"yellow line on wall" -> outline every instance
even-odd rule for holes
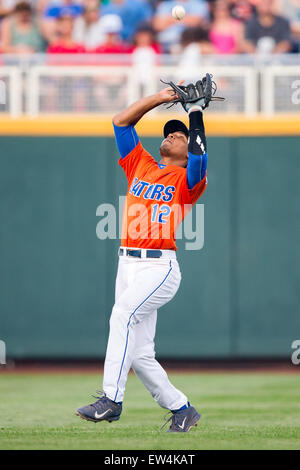
[[[45,116],[34,118],[23,117],[15,119],[2,116],[0,118],[0,135],[47,136],[113,136],[113,129],[110,115],[79,116],[69,115],[60,116],[55,115],[53,116]],[[272,118],[265,117],[261,116],[250,118],[244,116],[222,115],[213,115],[207,114],[205,118],[206,131],[208,136],[261,136],[284,135],[291,136],[300,135],[300,115],[278,115]],[[144,117],[137,126],[137,130],[141,136],[161,136],[163,127],[167,120],[177,118],[183,120],[187,124],[186,116],[179,114],[177,115],[173,114],[161,114],[158,116]]]

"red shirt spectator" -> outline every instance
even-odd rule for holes
[[[120,18],[116,15],[107,15],[102,18],[102,23],[103,30],[105,34],[105,39],[104,43],[93,49],[88,51],[91,53],[102,54],[111,55],[109,54],[117,55],[117,54],[121,55],[128,54],[130,51],[129,47],[122,42],[120,34],[122,29],[122,22]],[[109,61],[109,65],[123,65],[129,62],[123,58],[119,60],[117,58],[112,61]],[[104,60],[103,63],[107,63]]]
[[[74,42],[72,38],[73,32],[74,20],[72,16],[68,15],[60,15],[57,20],[56,26],[59,39],[48,46],[47,53],[85,53],[86,51],[84,46],[80,44]]]
[[[161,54],[163,51],[161,45],[156,41],[156,37],[155,32],[151,26],[147,24],[143,24],[138,28],[134,37],[134,45],[130,48],[130,52],[134,52],[137,49],[141,48],[145,49],[146,48],[150,48],[157,54]]]
[[[111,42],[109,41],[99,46],[90,52],[94,53],[105,54],[122,54],[127,53],[130,51],[128,47],[123,44],[123,43],[118,41],[116,42]]]
[[[74,42],[72,38],[74,21],[73,17],[69,16],[61,16],[56,20],[57,24],[56,25],[59,39],[48,46],[47,53],[52,54],[81,54],[86,52],[84,45]],[[65,65],[73,65],[78,61],[66,62],[62,63],[61,60],[57,60],[56,64]],[[48,62],[53,65],[56,63],[52,59]]]
[[[86,51],[85,47],[82,45],[74,43],[65,44],[58,41],[58,42],[53,44],[48,47],[47,52],[49,53],[58,54],[62,54],[85,53]]]
[[[58,41],[57,43],[52,44],[48,47],[47,52],[50,54],[82,54],[86,51],[85,47],[80,44],[73,43],[67,44],[63,44]]]

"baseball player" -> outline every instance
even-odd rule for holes
[[[103,392],[94,403],[77,409],[77,415],[89,421],[97,422],[105,420],[111,422],[120,418],[128,373],[131,367],[160,406],[171,411],[169,432],[187,432],[200,420],[200,415],[190,403],[184,393],[174,387],[169,380],[167,374],[155,358],[154,344],[157,310],[173,298],[180,285],[181,275],[176,256],[175,233],[178,225],[186,214],[185,206],[191,207],[205,191],[207,183],[207,162],[206,141],[202,111],[212,99],[211,80],[208,74],[203,80],[185,87],[172,84],[155,95],[141,99],[113,118],[113,123],[117,145],[121,157],[119,162],[128,179],[128,190],[123,216],[122,236],[116,285],[115,301],[110,320],[110,330],[104,367]],[[189,129],[180,120],[171,120],[166,123],[163,130],[164,138],[160,147],[160,164],[143,148],[134,126],[148,111],[164,103],[173,103],[180,101],[189,115]]]

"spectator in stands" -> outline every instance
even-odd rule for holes
[[[231,16],[228,2],[225,0],[217,0],[213,6],[212,13],[213,19],[209,35],[211,41],[217,54],[230,54],[239,53],[242,51],[243,31],[243,25],[240,21],[235,19]]]
[[[153,19],[153,25],[155,29],[159,34],[158,39],[163,46],[166,52],[174,50],[174,46],[178,46],[180,42],[180,38],[183,31],[186,27],[193,27],[202,25],[208,20],[209,14],[209,10],[206,1],[202,0],[172,0],[170,1],[165,1],[159,4],[155,15]],[[180,22],[174,19],[171,14],[172,8],[176,5],[183,5],[186,11],[186,16]]]
[[[47,52],[53,54],[67,54],[86,53],[85,45],[74,42],[73,37],[74,18],[70,15],[65,13],[62,11],[56,20],[56,26],[59,39],[54,42],[48,47]]]
[[[209,31],[207,28],[199,27],[195,27],[193,28],[188,28],[184,30],[181,36],[182,54],[181,58],[181,62],[191,63],[194,59],[192,57],[211,54],[215,53],[214,48],[209,38]],[[191,52],[195,50],[197,52]]]
[[[293,48],[293,52],[300,52],[300,0],[278,0],[280,11],[284,13],[285,17],[289,20],[291,29]]]
[[[20,0],[0,0],[0,18],[2,19],[8,15],[12,13],[15,7]],[[35,11],[35,15],[39,14],[44,5],[48,0],[26,0],[32,7]]]
[[[121,36],[122,26],[122,21],[119,16],[111,14],[113,15],[105,15],[102,19],[102,26],[105,36],[105,41],[101,45],[94,49],[89,52],[103,54],[123,54],[129,52],[129,48],[122,41]]]
[[[131,50],[132,53],[131,58],[132,67],[134,67],[135,84],[140,97],[142,97],[146,91],[153,69],[153,67],[159,63],[160,54],[162,50],[160,45],[156,42],[154,29],[150,25],[146,24],[140,26],[136,32],[134,39],[134,45]]]
[[[214,49],[209,39],[208,28],[195,27],[193,28],[188,28],[182,33],[181,40],[182,51],[179,58],[177,80],[183,79],[189,82],[198,80],[199,76],[199,68],[201,65],[203,55],[214,54]]]
[[[13,12],[13,10],[16,4],[16,1],[14,0],[0,0],[0,19],[2,19]]]
[[[252,16],[254,12],[254,7],[250,0],[229,0],[229,5],[232,17],[243,22],[243,23],[249,20]]]
[[[142,50],[145,52],[147,49],[151,49],[153,51],[157,54],[162,54],[162,49],[160,45],[156,40],[155,30],[149,24],[145,23],[140,25],[135,34],[133,42],[133,47],[131,48],[131,52],[135,52],[137,49]]]
[[[256,7],[257,11],[257,16],[254,16],[250,21],[246,23],[245,32],[244,51],[250,53],[285,53],[291,51],[291,34],[289,22],[285,17],[274,15],[274,7],[273,0],[258,0]]]
[[[44,14],[45,18],[51,18],[56,19],[62,15],[63,12],[66,16],[68,14],[74,18],[83,13],[83,6],[79,3],[75,2],[72,0],[66,0],[56,1],[54,0],[49,3],[46,8]]]
[[[100,13],[99,4],[98,0],[90,0],[84,4],[84,9],[83,16],[80,16],[75,19],[73,37],[74,41],[84,44],[87,49],[95,48],[100,45],[105,41],[105,32],[102,26],[102,18],[100,18]]]
[[[30,4],[24,1],[21,1],[15,5],[12,15],[4,19],[1,26],[2,52],[7,53],[15,53],[30,54],[32,53],[45,52],[46,44],[45,40],[40,32],[37,22],[34,16],[34,11]]]
[[[111,0],[108,5],[103,5],[101,9],[101,13],[103,16],[108,14],[112,14],[117,15],[121,18],[123,26],[121,33],[122,39],[128,42],[134,39],[133,38],[136,30],[140,24],[151,20],[152,14],[152,10],[148,4],[147,0]]]
[[[57,24],[56,20],[61,17],[65,16],[69,16],[75,18],[83,14],[83,6],[73,0],[54,0],[49,3],[46,8],[44,12],[43,23],[43,33],[44,35],[50,43],[54,42],[58,39],[57,34]]]

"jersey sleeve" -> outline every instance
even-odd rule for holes
[[[153,157],[143,148],[140,140],[137,145],[133,149],[130,153],[123,158],[122,157],[118,160],[120,165],[123,169],[127,177],[129,185],[133,179],[136,172],[138,171],[141,175],[148,170],[149,166],[155,165],[155,161]]]

